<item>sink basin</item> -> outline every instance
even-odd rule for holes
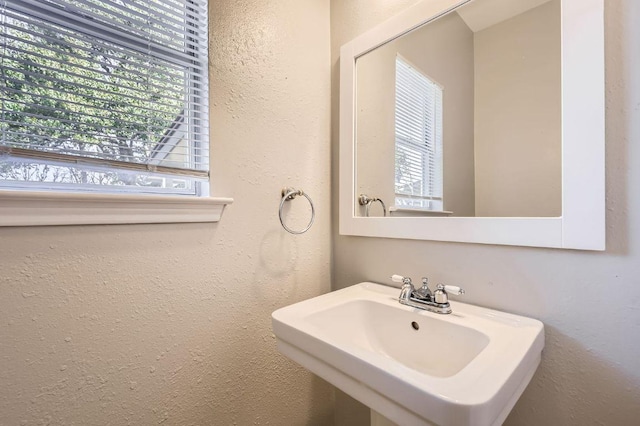
[[[296,362],[399,425],[501,425],[529,382],[539,363],[544,343],[543,324],[536,320],[462,303],[451,301],[452,315],[436,314],[402,305],[398,301],[399,289],[372,283],[362,283],[317,297],[274,311],[272,318],[279,351]]]

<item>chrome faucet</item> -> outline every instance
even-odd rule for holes
[[[431,291],[428,285],[428,279],[425,277],[422,278],[422,285],[419,289],[415,289],[410,278],[397,275],[393,275],[391,278],[393,282],[403,283],[398,301],[402,304],[416,308],[425,310],[436,313],[444,314],[448,314],[452,312],[448,298],[449,293],[458,295],[465,294],[464,290],[456,286],[438,284],[434,292]]]

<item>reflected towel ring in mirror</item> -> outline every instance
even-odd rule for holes
[[[308,231],[314,222],[315,216],[315,208],[312,200],[304,191],[289,187],[287,187],[282,189],[281,193],[282,197],[279,208],[279,216],[280,222],[283,228],[288,232],[292,234],[302,234]],[[291,229],[284,223],[283,216],[283,207],[286,201],[290,201],[296,198],[298,196],[304,196],[309,202],[311,209],[311,218],[308,224],[305,228],[300,231],[296,231]]]
[[[365,194],[361,194],[358,199],[359,204],[365,207],[365,217],[369,217],[369,212],[371,204],[375,202],[379,202],[383,209],[383,216],[386,217],[387,215],[387,211],[386,206],[382,199],[375,197],[369,197]]]

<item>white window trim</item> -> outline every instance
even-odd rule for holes
[[[33,226],[73,225],[122,224],[183,223],[216,222],[220,220],[225,207],[233,202],[232,198],[173,196],[102,194],[21,191],[9,191],[1,190],[0,195],[0,227]]]
[[[140,194],[84,192],[74,192],[70,189],[62,191],[0,189],[0,227],[67,225],[126,224],[163,223],[216,222],[220,220],[225,207],[233,202],[232,198],[207,197],[210,186],[210,182],[205,189],[204,196],[187,195],[183,196]]]

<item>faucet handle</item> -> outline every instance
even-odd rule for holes
[[[392,281],[397,283],[401,283],[404,285],[408,285],[406,284],[412,285],[412,283],[411,278],[407,277],[402,277],[404,276],[394,274],[390,277]]]
[[[446,292],[452,294],[457,295],[461,295],[465,294],[465,292],[462,288],[458,286],[448,285],[444,285],[443,288]]]
[[[400,292],[399,300],[402,303],[409,301],[415,289],[412,283],[411,278],[398,275],[393,275],[390,277],[393,282],[402,283],[401,294]]]
[[[434,299],[436,303],[442,303],[440,304],[448,303],[448,294],[450,293],[456,295],[461,295],[465,293],[463,289],[457,286],[438,284],[435,292],[434,293]]]

